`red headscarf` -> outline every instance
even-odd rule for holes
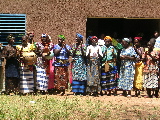
[[[142,38],[143,37],[134,37],[135,40],[136,38],[139,42]]]

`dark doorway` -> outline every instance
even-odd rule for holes
[[[108,35],[114,38],[118,38],[121,39],[125,37],[131,37],[132,39],[137,36],[141,36],[143,39],[143,41],[149,41],[149,39],[153,37],[154,31],[158,31],[159,33],[160,27],[160,19],[141,19],[123,18],[88,18],[87,21],[86,28],[87,34],[86,32],[87,37],[91,35],[91,36],[94,35],[100,38],[101,34]]]

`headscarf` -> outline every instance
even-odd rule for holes
[[[136,38],[139,42],[142,38],[143,37],[134,37],[135,40]]]
[[[65,40],[65,36],[63,35],[58,35],[58,37],[64,40]]]
[[[81,34],[77,33],[75,34],[81,39],[83,39],[83,36]]]
[[[98,42],[98,38],[95,36],[93,36],[89,39],[91,40],[96,39]]]
[[[104,40],[108,39],[112,41],[112,38],[110,36],[106,36],[104,39]]]
[[[124,38],[121,40],[128,42],[129,44],[130,40],[129,38],[128,38]]]
[[[42,34],[41,36],[42,38],[47,37],[47,34]]]

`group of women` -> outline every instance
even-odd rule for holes
[[[130,38],[124,38],[120,43],[119,39],[115,47],[112,44],[114,39],[109,36],[105,36],[103,40],[99,40],[96,36],[90,36],[88,40],[90,45],[83,44],[83,37],[80,33],[76,33],[75,44],[70,45],[70,46],[66,44],[64,35],[58,35],[58,44],[53,44],[49,35],[47,34],[42,34],[40,42],[33,42],[34,33],[29,33],[22,37],[22,44],[15,47],[13,46],[15,38],[11,35],[7,36],[8,45],[3,48],[2,55],[6,59],[5,72],[6,79],[5,83],[6,89],[7,94],[14,91],[19,92],[23,94],[28,93],[33,93],[39,91],[44,94],[48,91],[49,93],[52,92],[63,95],[65,94],[65,90],[68,89],[69,81],[69,76],[72,78],[71,87],[72,91],[75,95],[79,94],[86,95],[91,95],[95,96],[107,94],[108,95],[117,94],[117,90],[121,90],[123,91],[122,95],[129,97],[131,96],[131,90],[135,89],[135,95],[140,97],[140,91],[146,89],[147,93],[146,97],[158,97],[158,76],[159,70],[158,66],[159,62],[159,52],[154,47],[155,39],[151,39],[147,44],[147,48],[143,48],[140,43],[142,39],[141,37],[135,37],[132,46]],[[72,72],[67,72],[69,71],[68,66],[72,67]],[[98,40],[100,41],[105,44],[98,44]],[[71,57],[73,59],[68,59]]]

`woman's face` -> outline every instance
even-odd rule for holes
[[[58,38],[58,44],[62,44],[64,41],[64,39],[60,38]]]
[[[106,39],[105,41],[105,45],[108,46],[112,45],[111,44],[111,40],[110,39]]]
[[[95,46],[97,45],[98,40],[96,39],[92,39],[92,45]]]
[[[81,43],[82,40],[77,36],[76,37],[76,43]]]
[[[134,44],[135,46],[139,46],[140,45],[139,40],[135,39],[134,40]]]
[[[13,38],[9,40],[10,45],[11,44],[14,44],[15,40]]]
[[[147,42],[147,46],[149,50],[152,50],[153,49],[153,45],[149,42],[148,44]]]
[[[129,46],[129,43],[123,40],[122,41],[122,46],[125,48]]]

